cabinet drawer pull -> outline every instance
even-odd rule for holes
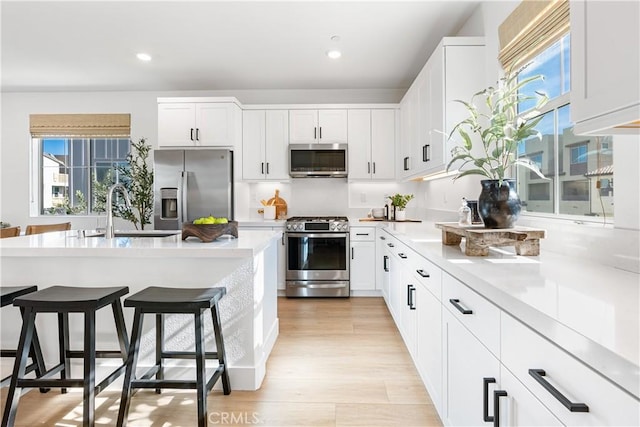
[[[386,240],[387,239],[383,236],[378,237],[382,240]]]
[[[389,247],[393,248],[394,246],[394,244],[392,243],[387,243],[388,247]]]
[[[352,246],[351,251],[351,258],[353,261],[354,257],[354,249]]]
[[[411,307],[411,290],[412,286],[413,285],[409,284],[407,286],[407,306]]]
[[[483,420],[486,422],[490,422],[494,421],[494,417],[489,415],[489,396],[488,398],[489,393],[488,389],[490,384],[496,382],[495,378],[485,377],[483,380]]]
[[[403,253],[398,253],[398,256],[402,259],[406,259],[407,257],[407,255]]]
[[[404,157],[403,162],[403,169],[404,171],[408,171],[410,168],[409,161],[409,157]]]
[[[507,392],[503,390],[496,390],[493,392],[494,400],[494,410],[493,423],[494,427],[499,427],[500,422],[499,419],[499,412],[500,414],[499,405],[499,398],[501,397],[505,397],[507,396]]]
[[[416,270],[416,271],[421,277],[425,278],[429,278],[430,276],[430,274],[421,269]]]
[[[473,314],[473,311],[468,309],[463,308],[459,303],[460,303],[460,300],[458,299],[449,299],[449,302],[461,313],[466,315],[469,314]]]
[[[540,384],[555,398],[564,406],[571,412],[589,412],[589,408],[586,404],[582,403],[576,403],[572,402],[567,398],[544,378],[546,374],[545,370],[541,369],[529,369],[528,371],[531,376]]]
[[[415,286],[411,285],[411,287],[409,291],[410,295],[410,304],[409,306],[410,310],[416,310],[415,300],[416,288]]]
[[[369,233],[356,233],[357,236],[369,236]]]
[[[383,258],[383,268],[385,272],[389,272],[388,259],[390,258],[386,255],[384,255]]]

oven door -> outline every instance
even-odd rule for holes
[[[286,280],[290,281],[331,280],[349,281],[349,233],[286,233],[287,251],[287,265]]]

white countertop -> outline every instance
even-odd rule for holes
[[[287,220],[267,220],[260,218],[254,218],[252,219],[237,219],[238,225],[241,228],[265,228],[270,227],[275,229],[280,228],[284,229]]]
[[[210,243],[204,243],[197,238],[190,237],[183,241],[178,230],[176,235],[167,237],[118,237],[111,239],[105,239],[101,237],[88,237],[78,238],[78,231],[74,230],[62,232],[55,232],[4,239],[0,239],[0,255],[4,257],[25,256],[47,256],[51,257],[62,256],[92,257],[96,256],[127,257],[203,257],[236,258],[253,256],[266,248],[272,239],[281,237],[281,230],[262,230],[240,229],[237,238],[229,236],[223,236]],[[92,233],[87,230],[87,236]]]
[[[488,257],[467,257],[458,246],[444,246],[441,242],[441,231],[431,222],[417,223],[384,223],[385,229],[415,251],[492,302],[504,311],[512,315],[636,396],[640,398],[640,275],[551,251],[545,251],[542,239],[540,256],[517,256],[511,247],[492,249]]]

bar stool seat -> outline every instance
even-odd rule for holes
[[[231,389],[228,375],[218,303],[226,293],[225,287],[204,288],[175,288],[149,287],[125,299],[124,305],[135,309],[131,342],[117,424],[119,426],[126,426],[132,391],[139,388],[155,388],[158,394],[162,388],[197,389],[198,427],[207,426],[207,408],[206,395],[221,377],[224,395],[231,394]],[[163,315],[171,313],[193,314],[195,323],[195,352],[185,351],[164,351],[164,322]],[[140,377],[136,379],[135,374],[142,331],[144,314],[156,314],[156,356],[155,365]],[[163,359],[167,358],[196,359],[196,381],[164,379]],[[206,310],[211,310],[217,352],[205,352],[204,315]],[[205,374],[205,359],[218,359],[218,366],[207,381]],[[155,375],[155,379],[150,378]]]
[[[32,359],[32,363],[25,368],[25,373],[35,371],[37,377],[42,376],[46,370],[39,341],[37,334],[34,333],[31,348],[28,355]],[[0,287],[1,302],[0,307],[4,307],[13,304],[14,300],[18,297],[37,291],[37,286],[4,286]],[[17,350],[13,349],[2,349],[0,352],[0,357],[16,357]],[[1,380],[0,387],[4,387],[8,385],[11,379],[11,374]],[[47,388],[41,388],[40,392],[46,392],[50,390]]]
[[[3,415],[2,426],[11,427],[14,423],[22,388],[45,387],[58,387],[65,393],[67,387],[83,387],[83,426],[94,426],[95,410],[95,396],[125,372],[129,343],[120,298],[128,293],[128,287],[111,287],[101,288],[53,286],[45,289],[15,298],[13,304],[24,311],[22,328],[13,372]],[[58,313],[59,364],[34,379],[24,378],[27,354],[36,333],[35,320],[37,313]],[[112,307],[120,351],[96,351],[96,311],[109,305]],[[84,313],[84,347],[82,351],[71,351],[69,343],[69,313]],[[95,365],[96,357],[121,358],[124,363],[96,385]],[[70,358],[80,358],[84,360],[83,378],[70,378]],[[60,379],[52,377],[60,372]]]

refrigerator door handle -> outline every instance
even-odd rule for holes
[[[181,205],[179,221],[179,227],[182,228],[182,224],[188,220],[187,202],[188,186],[188,171],[181,171],[180,191],[181,193]]]

